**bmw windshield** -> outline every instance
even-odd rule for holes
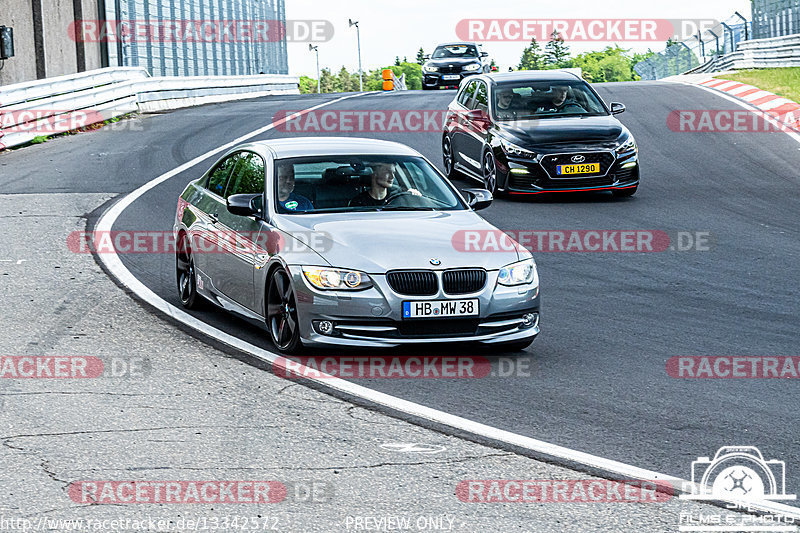
[[[573,81],[529,82],[513,82],[501,83],[496,86],[493,97],[493,108],[496,120],[517,120],[572,116],[601,116],[609,114],[604,105],[586,83],[577,80]]]
[[[453,45],[449,46],[440,46],[436,48],[432,56],[432,59],[475,58],[479,58],[479,53],[477,47],[469,45]]]
[[[465,210],[466,206],[449,185],[425,159],[418,157],[394,156],[354,155],[292,158],[275,161],[275,210],[282,214],[303,214],[329,212],[385,211]]]

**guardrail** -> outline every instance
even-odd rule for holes
[[[74,125],[85,126],[136,111],[155,112],[209,103],[277,94],[298,94],[299,78],[281,75],[187,77],[150,77],[143,67],[112,67],[83,73],[0,87],[0,149],[24,144],[47,132],[69,131]]]
[[[800,34],[794,35],[741,42],[736,52],[716,57],[700,66],[685,72],[684,74],[692,74],[733,70],[764,68],[800,67]]]

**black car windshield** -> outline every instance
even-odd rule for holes
[[[432,59],[468,58],[479,58],[479,53],[477,47],[473,45],[446,45],[437,47],[432,55]]]
[[[274,188],[276,212],[284,214],[305,214],[329,212],[388,211],[399,210],[427,211],[440,210],[463,210],[467,208],[448,183],[422,157],[367,155],[324,156],[278,159],[275,164]]]
[[[493,92],[493,111],[495,119],[502,121],[571,116],[593,116],[608,115],[608,112],[600,100],[585,82],[578,80],[573,81],[522,81],[499,83]]]

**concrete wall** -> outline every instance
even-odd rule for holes
[[[34,48],[33,29],[33,20],[30,0],[0,0],[0,25],[11,26],[14,32],[15,57],[5,61],[3,68],[0,72],[0,86],[12,83],[37,79],[36,70],[36,57]],[[2,101],[2,93],[0,93],[0,104]]]
[[[74,40],[69,37],[68,29],[75,19],[73,0],[0,0],[0,25],[11,26],[14,31],[15,57],[5,61],[4,67],[0,72],[0,85],[4,85],[33,80],[43,77],[48,77],[74,73],[79,71],[100,68],[101,64],[100,44],[96,43],[81,43],[84,68],[79,68],[78,49]],[[97,0],[79,0],[83,19],[98,19]],[[37,45],[35,37],[35,4],[40,5],[42,37],[39,53],[39,65],[37,70]],[[0,103],[3,96],[0,92]]]

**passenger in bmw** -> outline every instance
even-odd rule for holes
[[[314,207],[311,201],[307,198],[301,195],[294,193],[295,183],[295,177],[294,166],[291,164],[278,164],[278,199],[281,206],[289,211],[313,211]]]
[[[349,203],[349,207],[376,207],[385,205],[387,200],[393,196],[390,190],[394,184],[394,165],[390,163],[380,163],[372,166],[373,171],[371,179],[371,184],[370,188],[354,197]],[[417,196],[421,196],[420,192],[413,188],[406,191]]]

